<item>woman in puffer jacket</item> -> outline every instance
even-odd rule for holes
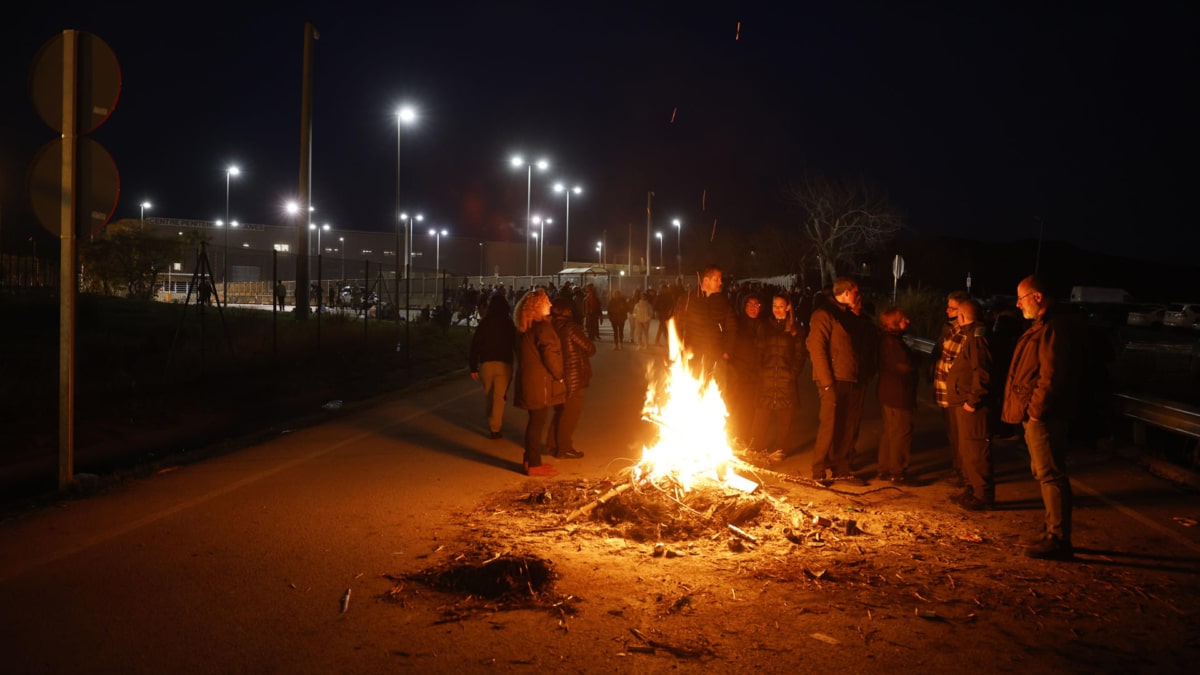
[[[760,335],[757,366],[759,379],[749,448],[756,450],[775,451],[776,459],[781,459],[794,445],[792,426],[798,404],[798,380],[807,358],[806,340],[808,332],[796,322],[791,301],[786,295],[775,295],[771,302],[771,315]]]
[[[518,331],[516,381],[514,405],[529,412],[525,435],[524,469],[527,475],[548,477],[557,475],[557,471],[541,461],[541,447],[546,427],[553,407],[566,401],[566,392],[561,341],[549,321],[551,302],[543,289],[538,288],[526,294],[518,304],[514,314],[514,322]]]

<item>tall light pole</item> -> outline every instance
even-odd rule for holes
[[[140,215],[139,220],[144,223],[144,211],[153,207],[149,201],[144,201],[140,203]]]
[[[339,237],[339,248],[341,256],[341,273],[340,277],[343,282],[345,279],[345,237]]]
[[[542,159],[535,162],[527,162],[522,156],[518,155],[512,157],[510,161],[513,167],[518,167],[522,165],[527,165],[527,208],[526,231],[527,235],[526,240],[526,264],[525,275],[528,276],[530,272],[529,267],[529,244],[532,224],[531,203],[531,185],[532,169],[535,165],[539,170],[545,171],[549,166],[548,160]]]
[[[565,260],[570,261],[569,242],[569,230],[570,196],[572,192],[579,195],[583,189],[577,185],[568,189],[563,183],[557,183],[553,186],[554,192],[563,192],[566,196],[566,212],[565,227],[564,256]]]
[[[602,242],[598,241],[596,245],[595,249],[597,253],[597,259],[598,265],[603,266],[602,257],[602,250],[603,246]]]
[[[398,219],[396,225],[395,249],[397,257],[397,267],[395,273],[393,303],[399,305],[399,289],[401,269],[398,257],[400,253],[400,232],[401,222],[405,219],[401,209],[401,166],[400,162],[401,152],[401,130],[404,125],[413,123],[416,119],[416,111],[412,106],[403,105],[396,111],[397,125],[396,180],[396,202],[395,213]],[[408,268],[412,236],[410,222],[404,249],[405,279],[408,279]],[[396,310],[396,320],[398,328],[400,318],[399,306]],[[406,360],[408,357],[407,352],[408,340],[406,326]],[[407,314],[407,300],[405,310]]]
[[[327,223],[319,227],[315,224],[311,223],[309,225],[310,230],[315,230],[318,235],[318,240],[317,255],[320,256],[323,252],[321,242],[321,236],[322,230],[327,231],[331,231],[331,225]]]
[[[446,236],[449,232],[445,229],[437,230],[429,229],[429,235],[435,237],[435,272],[441,279],[440,268],[440,240],[442,236]],[[439,293],[439,305],[444,302],[444,286]]]
[[[426,218],[420,214],[412,214],[402,213],[400,216],[400,222],[408,222],[408,233],[406,239],[404,239],[404,279],[408,279],[409,275],[409,268],[413,261],[413,252],[409,250],[413,245],[413,221],[420,222]]]
[[[677,231],[677,275],[678,276],[682,276],[681,250],[680,246],[681,232],[681,221],[675,218],[672,222]]]
[[[532,232],[531,235],[533,239],[533,247],[535,259],[539,255],[540,249],[540,238],[538,232]],[[534,219],[535,225],[540,220],[535,216]],[[540,267],[538,270],[539,277],[541,274]]]
[[[659,240],[660,246],[660,265],[665,266],[665,261],[663,251],[663,235],[661,231],[655,231],[655,237]]]
[[[225,304],[227,305],[228,285],[228,233],[229,227],[226,227],[224,235],[223,254],[223,288],[222,297]],[[241,174],[239,168],[234,165],[230,165],[226,170],[226,199],[225,222],[230,224],[230,187],[231,177]]]
[[[532,218],[533,224],[539,225],[540,233],[532,233],[536,240],[535,250],[538,256],[538,276],[544,275],[544,250],[546,243],[544,236],[544,232],[545,226],[553,222],[552,218],[542,218],[535,214]]]

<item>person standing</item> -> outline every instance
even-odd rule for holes
[[[551,477],[559,473],[541,460],[541,448],[550,414],[554,406],[564,403],[566,399],[561,341],[548,319],[551,309],[551,301],[542,289],[536,288],[523,295],[517,306],[514,319],[518,333],[515,406],[529,411],[525,433],[523,466],[527,475]]]
[[[599,340],[599,327],[602,317],[602,303],[593,284],[589,283],[585,288],[584,303],[584,310],[586,322],[586,333],[588,338],[594,341]]]
[[[637,301],[633,309],[633,319],[632,323],[635,343],[638,350],[648,350],[648,342],[649,328],[653,313],[652,305],[648,297],[639,291],[634,293]]]
[[[738,439],[743,446],[752,447],[753,429],[758,385],[761,375],[759,367],[759,341],[767,324],[762,314],[762,299],[756,293],[745,296],[738,319],[737,335],[730,357],[728,379],[729,392],[725,397],[728,410],[727,428],[734,439]]]
[[[806,330],[795,321],[792,304],[786,295],[778,294],[771,299],[771,316],[763,325],[757,341],[757,368],[753,369],[757,382],[753,395],[750,447],[755,450],[774,451],[774,456],[782,459],[793,447],[792,428],[798,404],[798,381],[807,357]]]
[[[879,478],[897,484],[908,483],[907,472],[910,460],[913,435],[913,412],[916,406],[917,375],[915,356],[902,337],[911,321],[899,307],[888,307],[880,313],[879,320],[881,333],[879,355],[879,372],[877,392],[882,414],[882,428],[878,453]]]
[[[613,289],[607,308],[608,318],[613,330],[614,338],[614,350],[621,350],[625,332],[625,325],[629,312],[629,305],[620,290]]]
[[[856,485],[866,485],[865,481],[851,472],[851,459],[855,440],[862,413],[865,383],[862,376],[868,371],[861,362],[867,340],[866,331],[873,328],[853,310],[861,305],[861,295],[857,282],[848,277],[839,277],[832,286],[832,302],[824,302],[811,316],[807,347],[820,399],[819,422],[812,464],[812,479],[819,482],[844,482]]]
[[[275,302],[275,308],[279,311],[285,310],[286,306],[286,285],[281,281],[277,281],[274,288]]]
[[[1073,337],[1070,318],[1060,313],[1047,293],[1044,283],[1037,276],[1028,276],[1018,284],[1016,304],[1025,318],[1033,321],[1017,341],[1005,385],[1002,418],[1006,423],[1023,425],[1033,476],[1040,483],[1045,512],[1044,529],[1037,541],[1024,551],[1029,558],[1069,560],[1074,558],[1071,538],[1072,490],[1066,466],[1068,426],[1074,412],[1078,376],[1074,369],[1073,354],[1081,348]]]
[[[946,400],[946,380],[949,364],[953,362],[958,343],[955,338],[958,333],[958,316],[960,304],[969,298],[969,294],[961,290],[948,293],[946,308],[947,321],[943,325],[939,338],[934,344],[931,354],[931,376],[934,386],[934,397],[937,404],[942,410],[945,423],[952,469],[951,479],[961,486],[965,486],[965,479],[962,469],[961,454],[957,445],[959,436],[955,427],[957,416]]]
[[[562,342],[564,382],[566,386],[566,397],[563,403],[555,405],[548,444],[551,454],[557,458],[576,459],[585,456],[573,446],[573,435],[581,416],[584,405],[584,390],[589,386],[592,373],[590,359],[596,352],[595,345],[586,335],[583,329],[572,319],[573,305],[569,299],[556,299],[552,304],[551,323]]]
[[[683,348],[690,353],[689,367],[694,375],[704,380],[717,379],[719,387],[725,386],[723,369],[731,354],[736,340],[737,324],[736,316],[726,295],[722,293],[722,271],[718,266],[709,264],[700,272],[700,288],[694,293],[689,293],[676,304],[675,311],[676,326]]]
[[[483,385],[485,396],[485,416],[489,430],[489,437],[494,440],[502,438],[501,432],[505,403],[512,378],[516,331],[509,315],[509,306],[503,295],[493,295],[474,335],[470,346],[468,358],[471,377]]]
[[[962,469],[967,483],[964,492],[950,499],[970,512],[994,509],[995,493],[989,426],[992,362],[985,324],[980,321],[981,309],[977,303],[968,299],[960,302],[958,309],[957,345],[953,362],[949,366],[947,377],[946,403],[955,416],[954,427],[959,435],[955,444],[960,453]]]
[[[654,346],[658,346],[661,340],[665,345],[668,341],[668,324],[673,312],[674,304],[674,294],[670,286],[663,282],[653,304],[654,311],[657,317],[658,323]]]

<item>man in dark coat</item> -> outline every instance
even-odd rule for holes
[[[954,428],[958,436],[955,442],[967,484],[964,492],[950,499],[970,511],[988,510],[994,507],[995,490],[988,423],[992,396],[991,374],[992,362],[986,327],[980,320],[981,310],[975,301],[967,299],[959,302],[958,313],[957,345],[954,358],[947,371],[945,398],[948,408],[955,416]]]
[[[723,364],[730,358],[736,338],[737,326],[736,316],[726,296],[721,292],[722,282],[722,270],[714,265],[708,265],[702,270],[699,289],[694,293],[689,293],[676,304],[675,311],[676,325],[684,349],[691,352],[692,358],[689,366],[695,376],[701,377],[705,380],[716,377],[720,387],[723,375],[716,372],[718,364]]]
[[[874,364],[865,365],[863,359],[875,351],[869,347],[876,329],[854,310],[861,305],[861,295],[857,282],[847,277],[840,277],[833,284],[833,302],[823,303],[811,316],[807,347],[820,399],[819,423],[812,465],[812,476],[815,481],[826,482],[826,471],[831,472],[828,480],[865,486],[865,481],[851,472],[851,459],[862,412],[865,387],[869,374],[874,372]]]
[[[1017,306],[1032,323],[1017,341],[1006,381],[1002,415],[1003,422],[1023,425],[1034,478],[1039,481],[1045,509],[1045,526],[1037,542],[1025,549],[1026,555],[1034,558],[1068,560],[1074,558],[1071,537],[1072,490],[1066,466],[1067,434],[1077,395],[1077,374],[1074,359],[1082,346],[1075,336],[1069,317],[1062,315],[1052,301],[1043,282],[1037,276],[1028,276],[1017,287]]]
[[[485,413],[491,440],[500,439],[505,403],[512,378],[516,330],[509,316],[509,306],[503,295],[493,295],[471,342],[468,358],[471,377],[483,385],[485,396]]]
[[[910,459],[913,436],[913,412],[916,406],[916,362],[914,354],[904,341],[903,336],[910,322],[899,307],[890,307],[881,312],[879,319],[881,332],[879,354],[879,374],[877,390],[882,416],[882,428],[878,453],[879,478],[903,485],[908,481],[907,471]]]

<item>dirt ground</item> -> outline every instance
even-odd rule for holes
[[[480,661],[493,666],[559,665],[579,671],[665,672],[682,668],[795,672],[817,667],[915,671],[1058,672],[1190,672],[1189,662],[1200,656],[1195,564],[1157,566],[1156,573],[1081,549],[1079,563],[1056,563],[1022,558],[1020,534],[1029,531],[1029,511],[971,513],[929,505],[954,490],[948,483],[902,489],[878,482],[866,487],[811,488],[766,472],[738,472],[763,484],[751,495],[708,480],[684,494],[673,485],[634,484],[626,473],[598,481],[531,482],[522,489],[493,495],[472,512],[458,514],[459,535],[435,541],[410,569],[381,579],[380,595],[401,615],[428,616],[434,625],[487,627],[494,632],[517,634],[517,624],[545,628],[543,646],[525,656],[517,649],[506,662],[490,658]],[[423,650],[397,654],[415,666],[438,663],[436,632]]]

